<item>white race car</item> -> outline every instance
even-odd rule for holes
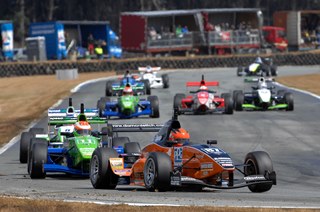
[[[140,73],[140,78],[136,79],[139,80],[149,80],[151,89],[152,88],[169,88],[169,79],[168,74],[162,74],[161,77],[157,77],[157,73],[160,69],[161,71],[161,67],[152,67],[148,66],[146,67],[138,67],[138,69]]]

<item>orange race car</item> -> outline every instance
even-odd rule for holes
[[[108,189],[114,189],[117,185],[122,184],[143,186],[150,191],[162,191],[187,189],[190,190],[201,190],[205,187],[217,189],[233,189],[247,186],[253,192],[264,192],[270,190],[273,185],[276,185],[276,176],[270,156],[266,152],[260,151],[251,152],[246,155],[243,165],[235,165],[227,153],[221,149],[213,145],[217,143],[215,140],[210,140],[205,144],[191,144],[189,140],[190,136],[188,132],[181,127],[176,114],[172,118],[163,125],[137,125],[133,124],[123,125],[109,125],[108,135],[109,137],[109,147],[101,147],[96,149],[92,155],[91,164],[90,180],[94,188],[99,189],[103,188]],[[130,142],[128,137],[116,137],[111,135],[115,132],[146,132],[158,131],[154,138],[153,142],[141,150],[138,142]],[[235,173],[237,170],[242,176],[240,179],[235,179]],[[243,172],[240,168],[244,168]]]

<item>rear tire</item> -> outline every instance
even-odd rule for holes
[[[42,144],[46,144],[48,148],[48,143],[46,139],[40,138],[34,138],[34,137],[30,139],[28,145],[28,150],[27,154],[28,152],[27,158],[28,156],[27,163],[27,170],[30,175],[31,171],[31,169],[32,163],[31,165],[32,159],[32,146],[34,146],[34,144],[38,144],[38,143]]]
[[[242,90],[240,93],[240,91],[236,93],[234,104],[234,109],[237,111],[243,111],[243,106],[242,106],[244,102],[244,96]]]
[[[24,132],[21,134],[20,145],[20,150],[19,157],[20,163],[27,163],[28,159],[28,146],[31,139],[32,137],[33,139],[33,134],[29,132]]]
[[[151,114],[149,116],[152,118],[158,118],[160,117],[159,106],[159,101],[157,96],[150,96],[146,99],[150,102],[151,108]]]
[[[160,77],[162,77],[163,87],[164,88],[169,88],[169,76],[166,74],[164,74]]]
[[[106,107],[106,103],[109,102],[110,102],[110,98],[108,97],[101,97],[99,101],[98,99],[97,106],[97,107],[99,111],[99,116],[102,117],[104,116],[104,111]]]
[[[186,98],[185,97],[185,94],[179,93],[174,96],[173,108],[176,109],[181,109],[182,107],[182,102],[181,104],[182,99]]]
[[[273,65],[270,67],[271,71],[271,76],[277,76],[278,75],[277,66],[275,65]]]
[[[113,82],[111,81],[107,81],[106,86],[106,93],[105,91],[106,95],[107,96],[113,96],[113,91],[112,86]]]
[[[122,146],[124,148],[126,143],[130,143],[130,139],[127,137],[114,137],[112,140],[112,147],[117,146]]]
[[[118,158],[118,154],[114,149],[110,148],[105,148],[101,147],[94,150],[90,163],[90,179],[91,183],[95,189],[114,189],[117,185],[119,176],[113,173],[113,172],[110,165],[109,159],[112,158]]]
[[[47,162],[48,146],[46,143],[34,143],[31,148],[31,152],[30,171],[30,175],[31,179],[42,179],[46,177],[46,173],[44,170],[44,164],[48,163]]]
[[[266,171],[270,173],[273,171],[273,166],[272,161],[270,157],[266,152],[262,151],[254,151],[256,152],[251,152],[246,155],[245,160],[245,164],[250,166],[245,166],[244,171],[245,175],[265,175]],[[264,183],[260,184],[252,185],[248,186],[249,190],[253,192],[265,192],[271,189],[272,185],[272,183]]]
[[[172,171],[172,165],[170,157],[166,154],[161,152],[151,152],[148,157],[145,163],[144,168],[144,180],[145,186],[148,191],[152,191],[152,192],[156,190],[161,191],[166,191],[170,189],[170,174]]]
[[[284,94],[284,97],[285,103],[289,106],[285,109],[288,111],[293,111],[294,109],[294,101],[292,93],[288,93],[290,92]]]
[[[31,133],[34,135],[39,134],[44,134],[44,129],[42,128],[30,128],[29,131]]]
[[[237,70],[237,76],[240,77],[242,76],[243,71],[243,67],[238,67]]]
[[[151,86],[149,80],[142,80],[144,84],[145,94],[147,95],[151,95]]]
[[[231,95],[232,94],[226,93],[223,95],[224,101],[225,110],[224,113],[227,114],[233,114],[233,101]]]

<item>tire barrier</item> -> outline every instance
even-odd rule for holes
[[[211,56],[179,57],[144,58],[126,59],[114,59],[98,61],[96,60],[87,61],[83,60],[75,61],[59,61],[37,62],[8,62],[0,63],[0,77],[30,76],[33,75],[51,75],[55,74],[55,70],[68,69],[78,69],[78,73],[91,72],[98,72],[111,71],[122,72],[126,70],[136,71],[139,66],[144,66],[148,65],[153,66],[159,66],[163,69],[191,69],[217,67],[231,67],[246,66],[252,62],[257,55],[227,55],[225,56]],[[279,66],[286,65],[319,65],[320,57],[320,53],[289,53],[287,54],[261,55],[263,57],[269,57],[273,59],[274,64]]]

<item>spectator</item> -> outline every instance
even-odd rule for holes
[[[87,39],[87,43],[88,45],[87,47],[90,55],[94,54],[94,48],[95,40],[92,34],[90,33]]]
[[[178,25],[176,28],[176,37],[182,37],[183,36],[182,33],[182,29],[181,25]]]
[[[157,38],[157,33],[155,29],[153,28],[155,27],[151,27],[149,30],[149,36],[150,36],[152,40],[156,40]]]
[[[188,27],[186,26],[184,26],[181,30],[182,34],[186,34],[189,33]]]
[[[101,45],[99,45],[94,49],[98,59],[103,59],[103,47],[102,49]]]

